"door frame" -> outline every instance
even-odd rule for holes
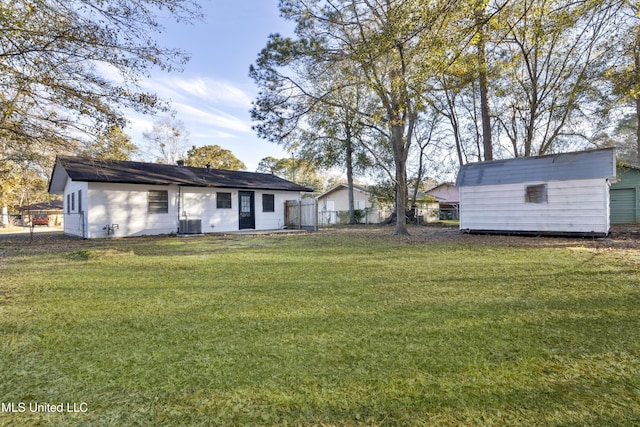
[[[239,229],[255,229],[255,191],[238,191],[238,209]],[[243,196],[250,196],[250,202],[249,223],[245,224],[243,220],[243,206],[242,202]]]

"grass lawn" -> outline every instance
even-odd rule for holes
[[[495,238],[475,236],[445,240],[393,239],[377,229],[345,232],[338,230],[300,235],[139,238],[89,241],[65,239],[24,244],[0,240],[0,425],[131,425],[176,426],[181,425],[480,426],[627,426],[640,424],[640,249],[608,249],[588,240]],[[81,412],[44,412],[60,406]]]

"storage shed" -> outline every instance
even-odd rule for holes
[[[617,182],[611,186],[610,193],[610,216],[612,224],[635,224],[640,222],[640,168],[628,165],[619,165],[617,171]]]
[[[456,185],[460,191],[460,230],[467,232],[509,234],[560,235],[569,234],[599,236],[607,235],[610,227],[609,210],[609,188],[616,180],[616,161],[614,148],[596,150],[466,164],[460,169]]]

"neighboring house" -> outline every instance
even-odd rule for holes
[[[32,204],[21,209],[22,224],[26,226],[33,225],[60,226],[63,222],[63,204],[62,200],[54,200],[50,202],[43,202]]]
[[[320,225],[329,225],[341,223],[346,223],[349,209],[348,184],[336,184],[328,190],[317,197],[318,213],[318,221]],[[354,209],[363,211],[367,213],[361,219],[361,223],[379,222],[379,217],[377,212],[373,213],[373,206],[370,200],[372,195],[365,187],[354,185],[353,187]]]
[[[616,162],[614,148],[589,151],[483,162],[464,165],[460,170],[456,185],[460,191],[460,229],[464,231],[509,234],[554,234],[607,235],[610,227],[609,210],[609,186],[616,181]]]
[[[49,188],[50,193],[63,195],[64,209],[64,230],[66,234],[90,238],[113,236],[129,236],[179,233],[184,234],[198,234],[206,232],[225,232],[246,229],[265,230],[283,228],[285,200],[300,200],[300,192],[308,192],[310,189],[269,174],[187,167],[179,165],[156,164],[136,162],[100,160],[78,157],[58,156],[52,173]]]
[[[436,198],[439,204],[440,215],[440,219],[459,219],[459,189],[452,183],[441,183],[431,188],[424,193]]]
[[[640,168],[626,165],[617,167],[617,182],[611,186],[610,193],[610,216],[612,224],[634,224],[640,222]]]

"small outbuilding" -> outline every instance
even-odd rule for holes
[[[610,193],[610,215],[612,224],[636,224],[640,222],[640,168],[628,165],[619,165],[617,169],[617,182],[611,186]]]
[[[64,233],[86,238],[166,234],[200,234],[208,232],[225,232],[249,229],[254,230],[270,230],[283,228],[285,224],[285,201],[300,200],[300,193],[313,190],[270,174],[188,167],[181,165],[172,165],[125,161],[116,161],[67,156],[58,156],[52,173],[48,193],[63,195]]]
[[[607,235],[610,227],[609,206],[609,186],[616,181],[616,160],[614,148],[596,150],[466,164],[460,169],[456,184],[460,192],[460,230],[467,232],[506,234],[561,235],[568,234],[598,236]]]

